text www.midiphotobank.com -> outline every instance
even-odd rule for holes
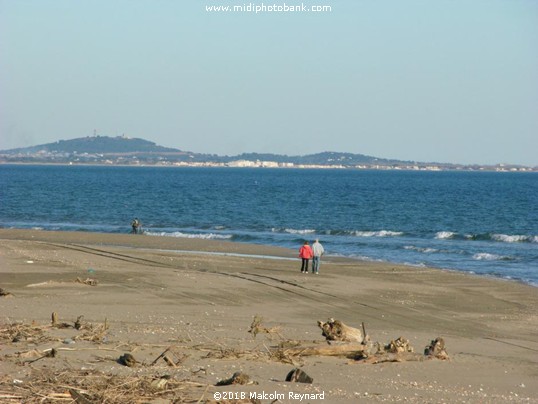
[[[266,13],[328,13],[332,12],[332,5],[305,5],[304,3],[296,4],[290,4],[285,2],[279,3],[254,3],[251,2],[247,3],[222,5],[224,4],[216,5],[205,4],[205,12],[228,13],[251,13],[255,14]]]

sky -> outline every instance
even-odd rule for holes
[[[359,153],[378,157],[427,162],[492,164],[503,163],[538,166],[538,1],[530,0],[273,0],[267,1],[221,0],[0,0],[0,149],[30,146],[92,135],[125,136],[148,139],[160,145],[193,152],[232,155],[249,152],[303,155],[326,151]],[[210,6],[242,6],[245,11],[209,11]],[[307,10],[283,10],[284,5],[299,8],[302,3]],[[314,6],[325,6],[325,11],[313,12]],[[264,5],[258,14],[248,9]]]

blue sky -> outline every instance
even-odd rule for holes
[[[190,151],[231,155],[246,152],[267,152],[292,155],[331,151],[349,152],[407,160],[464,163],[510,163],[538,166],[538,2],[530,0],[447,1],[329,0],[302,1],[308,7],[315,5],[331,6],[331,12],[206,12],[206,6],[261,5],[262,1],[204,0],[0,0],[0,149],[22,147],[96,134],[140,137],[167,146]],[[263,4],[300,5],[300,0],[272,1]]]

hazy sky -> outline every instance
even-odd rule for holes
[[[462,163],[512,163],[538,166],[538,1],[530,0],[392,0],[304,0],[305,6],[331,6],[331,12],[206,12],[206,6],[262,5],[262,1],[201,0],[0,0],[0,149],[16,148],[92,135],[123,135],[147,139],[162,145],[190,151],[231,155],[246,152],[267,152],[292,155],[329,151],[352,152],[397,159]],[[297,6],[302,1],[263,1],[264,5]]]

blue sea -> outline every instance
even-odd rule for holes
[[[390,262],[460,271],[514,280],[538,286],[538,173],[388,171],[212,168],[66,166],[0,165],[0,227],[6,228],[129,233],[131,219],[138,217],[142,222],[146,236],[206,238],[279,246],[297,249],[304,240],[320,239],[329,254],[366,260]]]

